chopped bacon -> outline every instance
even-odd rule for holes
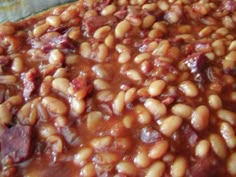
[[[46,44],[42,46],[44,46],[43,48],[48,51],[49,50],[54,48],[65,49],[72,49],[72,50],[76,48],[75,45],[71,39],[66,35],[60,35],[60,36],[50,39],[43,44]]]
[[[198,139],[198,135],[197,134],[190,125],[185,125],[182,130],[183,132],[183,139],[188,140],[186,141],[190,144],[189,145],[193,147],[195,145],[196,145]]]
[[[86,77],[78,76],[78,77],[72,80],[71,84],[74,91],[75,92],[79,91],[79,90],[83,89],[85,90],[87,94],[86,95],[90,93],[91,92],[93,87],[92,86],[88,81]]]
[[[72,40],[65,34],[66,35],[61,35],[58,33],[59,34],[53,33],[56,34],[51,36],[48,34],[46,34],[42,36],[42,37],[38,39],[34,39],[33,41],[30,41],[32,44],[34,48],[38,48],[44,51],[45,52],[47,52],[55,48],[67,50],[72,50],[76,49],[76,45],[75,45],[73,40]]]
[[[113,15],[120,19],[124,19],[128,13],[127,9],[123,9],[118,11]]]
[[[158,141],[158,140],[162,139],[162,136],[158,131],[151,127],[145,127],[141,129],[141,132],[140,137],[141,141],[147,144],[153,143]]]
[[[191,71],[193,73],[197,73],[201,72],[206,68],[208,63],[208,59],[204,54],[200,53],[193,53],[195,54],[188,55],[186,59],[185,58],[185,63]]]
[[[235,12],[236,8],[236,2],[233,0],[226,0],[222,1],[222,6],[221,7],[222,9],[227,11],[228,12],[232,13]]]
[[[197,160],[190,168],[190,173],[191,177],[217,177],[224,176],[224,173],[220,167],[220,165],[219,160],[218,160],[211,155],[203,158],[197,159]]]
[[[10,56],[0,55],[0,65],[7,65],[11,60]]]
[[[84,20],[84,25],[83,23],[86,32],[90,35],[97,29],[102,26],[107,25],[115,25],[113,24],[117,22],[117,19],[113,16],[94,16],[87,18]]]
[[[25,160],[29,157],[31,148],[31,136],[32,134],[31,127],[26,125],[21,125],[19,124],[7,129],[6,128],[2,135],[1,142],[1,153],[2,157],[10,157],[15,163],[20,162]]]
[[[162,61],[157,58],[154,60],[154,65],[157,67],[164,68],[166,72],[171,72],[175,74],[179,73],[178,72],[178,71],[175,66],[166,62]]]
[[[35,90],[36,89],[36,85],[37,73],[38,73],[36,69],[34,68],[30,69],[26,74],[25,72],[23,83],[24,87],[23,91],[23,95],[25,99],[28,99]]]

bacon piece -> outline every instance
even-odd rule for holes
[[[225,176],[225,172],[222,169],[219,160],[215,158],[211,155],[210,155],[203,158],[197,159],[197,161],[190,167],[190,171],[191,177],[216,177]]]
[[[26,74],[25,72],[23,83],[24,86],[23,93],[24,98],[27,100],[35,90],[36,88],[36,81],[37,73],[38,73],[36,69],[34,68],[30,69]]]
[[[115,25],[113,24],[117,22],[117,19],[113,16],[94,16],[87,18],[84,20],[84,25],[83,23],[86,32],[90,35],[97,29],[102,26],[107,25]]]
[[[158,140],[162,139],[162,136],[158,131],[151,127],[145,127],[141,129],[141,133],[140,137],[141,141],[147,144],[153,143],[158,141]]]
[[[0,65],[7,65],[11,60],[10,56],[0,55]]]
[[[128,13],[127,9],[122,9],[118,11],[113,15],[120,19],[124,19]]]
[[[32,134],[31,127],[26,125],[21,125],[19,124],[7,129],[6,128],[2,135],[1,142],[1,153],[2,157],[6,157],[7,156],[11,158],[15,163],[20,162],[25,160],[29,157],[31,148],[31,136]]]
[[[200,53],[193,53],[195,54],[188,55],[186,59],[185,58],[185,63],[191,71],[191,73],[198,73],[204,71],[204,69],[206,69],[208,63],[208,59],[204,54]]]
[[[236,2],[232,0],[225,0],[223,1],[222,2],[222,6],[221,7],[222,9],[228,11],[226,12],[233,13],[236,9]]]
[[[86,95],[90,93],[92,90],[93,89],[92,84],[89,83],[86,77],[80,76],[78,76],[78,77],[72,80],[71,83],[72,87],[74,92],[76,92],[80,90],[84,90],[86,93]]]

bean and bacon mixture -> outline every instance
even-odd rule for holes
[[[0,158],[0,177],[91,177],[95,176],[108,177],[144,176],[151,177],[236,177],[236,15],[236,2],[232,0],[143,0],[80,0],[70,4],[56,7],[38,15],[16,22],[5,22],[0,25]]]

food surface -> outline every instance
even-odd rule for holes
[[[95,176],[106,177],[127,177],[131,176],[164,177],[236,177],[236,15],[236,2],[232,0],[125,0],[81,0],[74,3],[54,8],[35,16],[16,22],[6,22],[0,25],[0,161],[0,177],[91,177]]]

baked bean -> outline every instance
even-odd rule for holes
[[[138,71],[134,69],[131,69],[126,72],[128,78],[134,81],[142,81],[142,76]]]
[[[67,76],[67,72],[65,68],[61,68],[61,67],[57,69],[56,70],[53,75],[53,78],[62,78]]]
[[[96,66],[95,64],[92,68],[92,71],[95,73],[98,78],[105,79],[109,79],[110,77],[109,73],[108,72],[102,65],[98,64]]]
[[[171,109],[172,113],[183,118],[190,119],[193,111],[192,107],[188,105],[182,103],[178,103],[174,105]]]
[[[236,40],[233,40],[230,44],[228,48],[229,52],[230,51],[236,50]]]
[[[114,4],[110,4],[112,5],[109,5],[102,9],[104,10],[101,11],[101,15],[105,16],[113,14],[116,10],[116,6]]]
[[[224,41],[220,39],[217,40],[212,43],[212,46],[215,54],[218,56],[224,56],[225,54],[225,48]]]
[[[131,26],[129,22],[125,20],[124,20],[119,23],[117,25],[115,29],[115,37],[118,38],[124,38],[127,32],[130,30]]]
[[[134,164],[135,162],[136,167],[141,168],[145,168],[149,166],[151,162],[151,160],[148,156],[148,152],[146,150],[142,150],[140,151],[136,154],[136,155],[134,159]]]
[[[155,162],[149,167],[145,176],[148,177],[162,177],[165,171],[165,165],[164,163],[160,161],[157,161]]]
[[[66,9],[60,16],[62,21],[65,22],[66,22],[76,17],[77,13],[76,9],[70,8]]]
[[[155,21],[156,20],[154,16],[150,15],[146,15],[148,16],[144,17],[142,25],[142,28],[147,29],[145,28],[150,28],[153,24]]]
[[[227,169],[229,174],[232,175],[236,175],[236,171],[235,167],[236,161],[236,152],[235,152],[231,154],[227,161]]]
[[[54,123],[55,127],[61,128],[65,127],[68,122],[66,117],[62,116],[58,116],[57,119],[56,117]]]
[[[221,109],[217,111],[217,115],[219,119],[223,120],[233,125],[236,125],[236,115],[235,113],[225,109]]]
[[[52,135],[48,137],[46,141],[49,145],[50,146],[53,153],[61,153],[63,150],[63,142],[61,138],[59,136],[55,135]]]
[[[181,81],[179,88],[185,95],[185,96],[190,97],[196,97],[198,94],[198,89],[194,83],[190,81],[183,81],[182,83]]]
[[[76,64],[79,60],[80,58],[78,54],[69,54],[71,55],[67,55],[65,58],[65,62],[67,65],[71,65]]]
[[[70,31],[68,33],[68,37],[73,40],[76,41],[80,39],[81,35],[81,29],[78,27],[72,27]]]
[[[191,118],[191,123],[192,125],[196,130],[201,131],[207,128],[207,127],[209,123],[209,118],[210,114],[209,110],[206,106],[202,105],[200,106],[198,106],[193,112]]]
[[[49,24],[45,23],[43,24],[42,24],[38,26],[35,27],[33,31],[33,35],[36,37],[40,37],[41,36],[48,30],[49,26]]]
[[[110,84],[107,82],[101,79],[98,79],[94,80],[93,84],[95,89],[98,90],[105,90],[110,88]]]
[[[82,114],[85,110],[86,106],[85,101],[82,99],[78,99],[74,97],[74,98],[71,99],[71,109],[78,115]]]
[[[119,54],[118,61],[120,63],[127,63],[131,58],[131,54],[127,51],[123,51]]]
[[[148,89],[149,94],[154,97],[157,96],[159,96],[163,91],[166,86],[166,82],[162,80],[157,80],[153,81],[150,85]]]
[[[85,165],[81,170],[80,175],[84,177],[95,177],[96,175],[96,171],[95,167],[93,163],[89,163]]]
[[[104,102],[108,102],[113,100],[114,98],[114,94],[109,90],[101,90],[103,91],[99,91],[96,96],[96,99],[99,101]]]
[[[109,48],[113,48],[115,45],[115,39],[114,35],[110,34],[108,34],[104,41],[104,44]]]
[[[169,41],[165,40],[164,40],[160,42],[156,48],[152,53],[152,55],[157,56],[166,56],[167,52],[170,47],[170,45]]]
[[[40,87],[39,94],[41,96],[45,96],[49,94],[51,90],[51,87],[53,79],[51,76],[46,76],[43,81]]]
[[[99,164],[103,165],[108,164],[110,165],[119,161],[119,157],[118,154],[112,152],[107,151],[103,152],[100,152],[96,154],[95,153],[94,160],[97,164]]]
[[[149,124],[151,122],[152,118],[152,117],[149,111],[142,105],[137,105],[136,107],[135,105],[134,111],[137,115],[137,121],[141,124]]]
[[[52,82],[52,88],[56,91],[63,94],[63,95],[67,95],[68,93],[68,89],[70,85],[70,83],[68,79],[64,78],[55,78]]]
[[[45,107],[40,103],[38,103],[36,107],[37,107],[38,115],[40,120],[46,121],[49,120],[49,115]]]
[[[126,19],[132,26],[140,27],[138,26],[141,26],[142,22],[142,19],[130,13],[126,16],[125,20]]]
[[[126,91],[125,96],[125,102],[126,104],[131,103],[136,99],[137,95],[136,92],[137,94],[137,89],[135,88],[130,88],[130,89]]]
[[[151,55],[148,53],[142,53],[138,55],[134,58],[134,62],[138,63],[142,63],[142,62],[151,58]]]
[[[16,72],[17,73],[23,72],[24,68],[24,63],[22,58],[20,57],[15,57],[12,62],[12,66],[11,67],[12,71]]]
[[[20,109],[17,114],[17,118],[20,119],[24,119],[29,116],[31,108],[31,103],[29,102],[27,103],[25,103]],[[4,117],[6,117],[5,115]],[[3,107],[4,109],[4,106]]]
[[[67,105],[65,103],[58,99],[50,96],[47,96],[43,98],[42,101],[43,106],[49,110],[47,111],[49,111],[56,114],[61,114],[59,115],[65,114],[68,110]]]
[[[76,154],[75,152],[74,159],[74,163],[77,165],[82,166],[88,161],[91,156],[92,158],[93,150],[91,147],[82,147]]]
[[[222,102],[221,98],[217,95],[210,95],[208,98],[208,102],[210,107],[214,109],[220,109],[222,106]]]
[[[232,51],[225,56],[225,60],[234,61],[236,61],[236,51]]]
[[[232,101],[236,101],[236,91],[232,92],[231,91],[230,97]]]
[[[167,113],[167,109],[165,105],[160,102],[159,100],[151,98],[149,98],[145,101],[144,105],[150,112],[152,115],[158,118],[163,116]]]
[[[169,144],[167,140],[159,140],[161,141],[157,141],[153,146],[152,145],[149,151],[148,156],[152,159],[158,159],[165,155],[168,150],[169,146]]]
[[[61,20],[60,16],[49,16],[46,18],[46,22],[51,26],[56,27],[60,26],[61,22]]]
[[[171,166],[171,173],[172,177],[181,177],[185,175],[187,168],[187,162],[185,158],[183,157],[177,157]]]
[[[22,95],[14,95],[16,96],[12,96],[6,100],[8,101],[4,102],[6,103],[8,108],[12,108],[12,106],[15,106],[23,104],[24,101]],[[8,105],[9,104],[11,105]]]
[[[221,36],[224,36],[228,34],[229,32],[229,30],[227,28],[223,27],[219,28],[218,28],[215,33],[216,33]]]
[[[104,44],[100,44],[98,47],[97,55],[96,60],[96,61],[100,62],[104,62],[108,55],[108,47]]]
[[[90,144],[93,148],[97,150],[106,148],[107,147],[110,145],[111,145],[112,141],[112,137],[110,136],[106,136],[102,137],[99,137],[95,138],[90,141]]]
[[[200,140],[197,144],[195,150],[195,155],[201,158],[205,157],[207,156],[210,149],[210,144],[208,140]]]
[[[98,13],[94,10],[88,10],[84,13],[84,17],[83,15],[84,19],[86,19],[91,17],[95,17],[98,16]]]
[[[233,128],[230,124],[226,122],[222,122],[220,125],[220,130],[221,134],[225,141],[227,146],[231,149],[234,149],[232,148],[236,147],[236,136]]]
[[[124,101],[125,97],[125,92],[121,91],[120,91],[115,98],[112,105],[113,111],[114,113],[119,115],[120,114],[122,113],[125,107],[125,99]]]
[[[162,11],[166,11],[169,7],[169,4],[165,1],[159,1],[158,0],[157,5]]]
[[[44,124],[39,127],[39,134],[41,138],[45,138],[46,139],[51,136],[55,135],[57,132],[56,128],[53,126],[47,123]]]
[[[129,51],[127,52],[131,53],[131,51],[128,46],[121,44],[116,44],[115,48],[118,53],[120,53],[124,51]]]
[[[95,31],[94,35],[92,36],[96,39],[101,39],[106,37],[111,30],[111,27],[109,26],[104,26],[102,27],[101,27]]]
[[[50,52],[49,59],[49,63],[57,65],[61,65],[64,60],[64,55],[60,50],[56,49],[55,49],[51,51]]]
[[[212,148],[216,155],[222,159],[224,159],[227,155],[227,148],[223,139],[217,134],[211,134],[209,138],[210,143]]]
[[[0,84],[5,84],[9,85],[14,84],[17,82],[17,77],[13,75],[1,75],[0,78]]]
[[[124,161],[119,162],[116,166],[116,170],[118,171],[118,173],[130,176],[136,176],[137,172],[136,168],[132,162]]]
[[[123,119],[122,121],[125,128],[132,128],[133,125],[135,121],[135,118],[134,117],[130,115],[126,115]]]
[[[12,120],[12,115],[6,104],[1,104],[0,107],[0,113],[1,111],[0,118],[0,124],[3,125],[9,124]]]
[[[164,119],[160,127],[160,129],[161,133],[168,137],[170,137],[174,132],[178,130],[178,128],[181,126],[182,122],[182,118],[181,118],[177,116],[173,115],[174,116],[170,116]]]
[[[150,3],[148,4],[144,4],[142,7],[143,10],[146,10],[152,12],[150,11],[155,11],[157,7],[158,6],[154,3]]]
[[[80,50],[79,48],[80,54],[81,56],[85,58],[89,58],[92,52],[91,46],[88,42],[84,42],[80,44]]]

